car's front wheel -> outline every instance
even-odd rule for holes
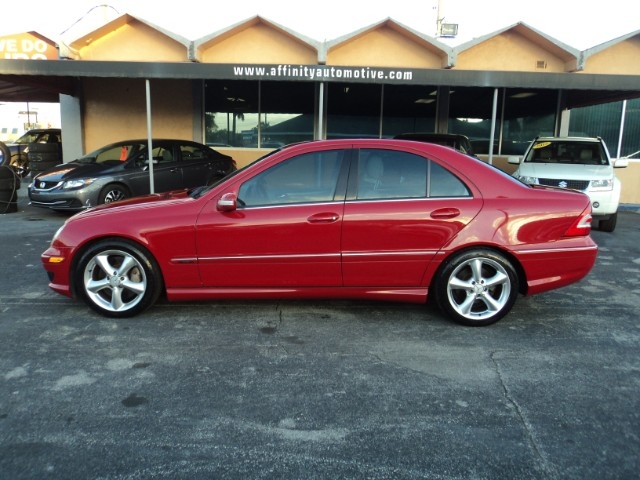
[[[598,228],[600,231],[609,232],[609,233],[614,231],[617,223],[617,212],[610,216],[605,220],[600,220],[598,224]]]
[[[133,316],[143,311],[155,303],[161,293],[162,281],[160,270],[152,256],[145,250],[131,242],[123,240],[103,240],[90,247],[81,257],[75,272],[76,291],[92,309],[106,316],[122,318]]]
[[[484,326],[494,323],[506,315],[514,304],[518,294],[518,276],[513,266],[509,260],[498,252],[486,249],[476,249],[458,253],[444,263],[435,280],[434,288],[437,303],[443,312],[459,323],[471,326]]]
[[[129,191],[122,185],[115,184],[111,184],[104,187],[101,191],[98,198],[98,204],[110,203],[128,198],[130,195]]]

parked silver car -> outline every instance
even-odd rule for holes
[[[136,139],[109,144],[74,161],[58,165],[35,176],[28,188],[30,205],[62,211],[79,211],[101,204],[150,193],[150,171],[147,139]],[[232,157],[221,153],[205,145],[193,141],[173,139],[157,139],[152,141],[154,192],[162,192],[206,185],[214,182],[238,168]]]

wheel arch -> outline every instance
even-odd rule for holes
[[[166,295],[166,290],[165,285],[164,272],[161,265],[153,254],[144,243],[135,238],[110,235],[105,236],[93,237],[78,247],[74,253],[73,258],[69,265],[69,269],[68,276],[71,295],[75,299],[79,298],[78,287],[74,273],[78,267],[80,261],[88,250],[92,249],[97,243],[110,241],[123,243],[140,250],[154,262],[160,276],[159,280],[161,285],[161,295]]]
[[[119,180],[111,180],[103,185],[100,189],[98,196],[98,203],[102,199],[104,191],[108,189],[114,187],[112,186],[117,186],[123,189],[128,195],[130,198],[132,195],[132,191],[130,187],[125,183]]]
[[[504,256],[512,265],[516,272],[518,279],[518,290],[521,295],[526,295],[527,291],[527,276],[521,263],[517,257],[509,250],[499,246],[491,244],[476,244],[472,245],[467,245],[462,248],[449,251],[446,256],[442,259],[431,277],[429,285],[429,292],[433,289],[434,285],[449,260],[455,256],[469,251],[481,249],[495,252]]]

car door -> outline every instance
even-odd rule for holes
[[[389,287],[408,286],[420,286],[427,266],[441,248],[449,242],[479,211],[482,201],[473,197],[470,190],[459,178],[437,163],[416,154],[380,149],[361,149],[354,165],[357,169],[351,173],[342,229],[343,278],[345,287],[385,286]]]
[[[341,227],[346,187],[346,171],[349,150],[338,149],[326,151],[313,151],[299,154],[278,163],[233,187],[231,193],[237,196],[238,209],[232,212],[218,212],[211,208],[200,216],[197,226],[197,249],[202,281],[205,287],[253,288],[281,288],[334,287],[342,284],[340,249]]]
[[[208,184],[214,168],[214,163],[210,155],[203,147],[189,143],[183,143],[179,145],[180,157],[180,165],[184,187],[189,188]]]
[[[155,193],[164,192],[183,188],[183,182],[177,159],[179,154],[175,149],[175,145],[171,142],[165,141],[152,141],[153,183]],[[150,192],[150,181],[151,169],[149,163],[148,149],[145,144],[134,149],[128,154],[129,161],[127,165],[128,175],[128,183],[133,195],[146,194]],[[122,156],[126,155],[125,150],[128,146],[124,144]]]

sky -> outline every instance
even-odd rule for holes
[[[132,15],[190,40],[196,40],[258,15],[309,38],[319,41],[333,40],[389,18],[422,34],[435,37],[437,13],[445,22],[458,24],[459,34],[455,39],[445,41],[453,46],[522,22],[575,49],[584,50],[640,30],[640,3],[636,0],[361,0],[323,0],[319,2],[297,2],[293,0],[241,0],[234,2],[191,0],[168,1],[154,0],[29,0],[14,8],[3,8],[0,36],[29,31],[35,31],[55,41],[61,38],[72,40],[86,33],[83,29],[125,13]]]

